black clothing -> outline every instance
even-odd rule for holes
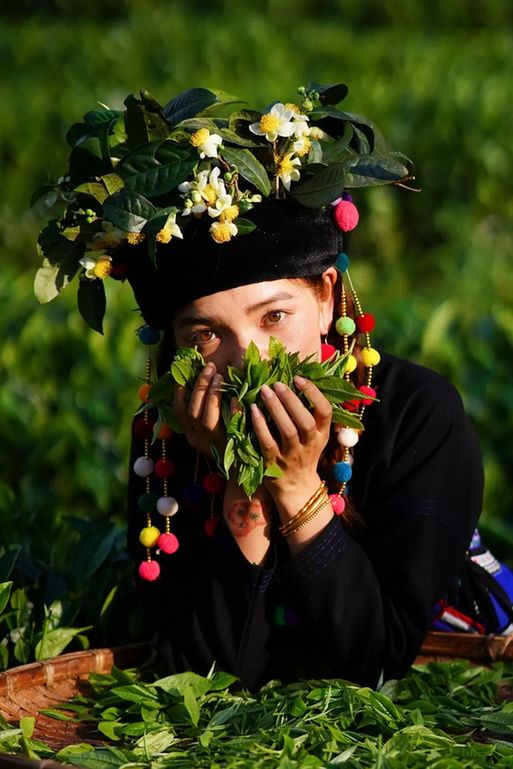
[[[298,555],[291,557],[285,540],[277,535],[263,567],[251,565],[244,557],[222,519],[210,540],[202,530],[205,514],[181,508],[171,525],[181,544],[177,554],[160,558],[164,573],[158,582],[142,586],[155,603],[150,612],[159,619],[158,646],[171,671],[190,669],[205,674],[215,660],[218,667],[238,675],[244,685],[254,688],[271,678],[289,680],[310,677],[343,677],[359,684],[375,686],[380,678],[401,677],[413,662],[431,622],[433,606],[455,583],[481,509],[483,480],[479,449],[457,392],[443,377],[425,368],[384,354],[373,375],[379,401],[368,408],[364,418],[365,430],[354,450],[354,467],[349,493],[365,524],[359,532],[349,534],[338,516]],[[136,537],[146,518],[137,508],[137,494],[144,492],[144,481],[133,479],[129,539],[140,560],[145,554]],[[173,490],[182,481],[171,479]]]

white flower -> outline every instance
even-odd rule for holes
[[[323,130],[316,126],[313,126],[310,130],[310,138],[313,140],[322,141],[322,140],[327,138],[327,135]]]
[[[176,223],[176,211],[168,215],[166,222],[156,236],[156,241],[162,243],[169,243],[174,236],[183,240],[183,235],[179,227]]]
[[[78,261],[85,270],[86,278],[93,280],[98,278],[103,279],[107,277],[110,273],[112,268],[112,262],[111,258],[105,254],[99,254],[93,251],[86,251],[83,258]]]
[[[297,139],[308,136],[311,130],[307,121],[310,119],[305,115],[299,115],[295,116],[294,123],[294,137]]]
[[[222,137],[215,133],[211,134],[207,128],[201,128],[191,135],[190,143],[199,150],[200,158],[211,157],[217,158],[217,147],[222,144]]]
[[[233,200],[231,195],[225,194],[218,197],[215,203],[215,208],[210,206],[209,205],[208,212],[209,216],[213,218],[220,216],[225,210],[231,208],[233,204]]]
[[[126,237],[126,232],[123,230],[115,226],[110,221],[102,221],[102,228],[103,232],[98,232],[94,234],[90,246],[91,250],[99,251],[119,245]]]
[[[216,166],[211,171],[205,170],[201,171],[193,182],[185,182],[179,185],[179,189],[185,199],[186,204],[182,214],[184,216],[191,214],[201,215],[209,208],[216,206],[218,200],[227,197],[226,188],[223,180],[219,178],[221,170]],[[231,205],[231,199],[229,205]]]
[[[224,221],[218,222],[216,221],[211,224],[209,231],[213,239],[218,243],[228,242],[233,236],[237,235],[238,231],[237,226],[231,221]]]
[[[264,114],[261,118],[259,122],[254,123],[249,126],[251,132],[259,136],[265,136],[268,141],[275,142],[278,136],[285,137],[289,137],[294,134],[295,128],[292,119],[294,116],[294,111],[281,103],[275,103],[272,107],[269,113]]]
[[[290,190],[291,181],[298,181],[300,177],[300,174],[296,167],[301,165],[299,158],[295,157],[293,159],[291,152],[290,154],[285,155],[279,163],[277,169],[277,175],[287,190]]]

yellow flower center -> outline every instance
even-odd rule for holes
[[[218,243],[222,243],[230,241],[232,237],[232,233],[228,222],[219,222],[215,228],[212,228],[211,233],[214,240]]]
[[[165,244],[169,243],[172,239],[172,235],[170,227],[166,225],[157,233],[156,237],[156,241]]]
[[[274,132],[279,128],[280,124],[280,118],[269,113],[266,113],[260,120],[260,128],[265,134]]]
[[[213,206],[217,199],[217,195],[215,189],[208,183],[201,192],[203,198],[204,198],[208,205]]]
[[[220,216],[220,222],[230,222],[237,218],[239,214],[239,208],[235,205],[231,205],[223,210]]]
[[[306,137],[303,137],[302,141],[302,145],[300,149],[296,149],[296,154],[298,157],[302,157],[309,153],[312,147],[310,140]]]
[[[291,156],[287,155],[281,160],[278,166],[278,174],[290,174],[295,168],[295,167],[291,160]]]
[[[210,133],[207,128],[201,128],[191,135],[190,142],[194,147],[198,147],[203,144],[209,139]]]
[[[300,109],[299,108],[296,104],[292,103],[287,103],[283,106],[285,106],[285,108],[290,110],[294,112],[295,113],[300,113]]]
[[[111,271],[112,267],[111,260],[107,257],[103,258],[99,258],[95,266],[92,271],[95,277],[102,279],[108,277]]]
[[[141,243],[145,240],[145,235],[142,233],[129,232],[128,234],[127,232],[127,240],[128,244],[133,245],[137,245]]]

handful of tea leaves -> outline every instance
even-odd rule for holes
[[[244,354],[241,367],[228,366],[226,377],[221,386],[222,400],[222,419],[226,428],[227,440],[223,456],[213,447],[212,452],[220,472],[228,479],[232,467],[237,473],[237,480],[249,499],[261,483],[264,477],[279,477],[281,470],[275,465],[265,466],[253,428],[250,413],[251,404],[256,403],[266,415],[266,409],[260,395],[261,387],[265,384],[270,386],[279,381],[290,387],[307,407],[312,407],[306,395],[295,387],[294,377],[298,375],[312,381],[330,402],[333,407],[332,422],[361,430],[362,424],[356,416],[342,406],[343,402],[367,397],[343,377],[347,365],[348,355],[335,352],[328,360],[321,362],[315,360],[313,355],[301,360],[298,353],[289,353],[279,341],[271,337],[269,344],[268,358],[263,360],[256,345],[251,343]],[[185,387],[191,393],[198,376],[207,364],[196,348],[180,348],[175,355],[169,372],[152,385],[149,406],[157,408],[160,420],[164,420],[174,429],[180,431],[172,406],[173,382]],[[238,403],[238,409],[234,414],[230,404],[234,397]]]

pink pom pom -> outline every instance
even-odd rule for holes
[[[376,396],[376,390],[368,385],[363,385],[358,388],[361,393],[370,397],[363,399],[360,401],[363,405],[368,406],[370,405],[375,401],[373,400]]]
[[[359,212],[355,205],[351,202],[346,200],[341,200],[334,209],[334,218],[337,225],[342,232],[348,232],[352,230],[357,226],[359,219]]]
[[[218,524],[218,517],[212,517],[205,521],[204,526],[204,530],[206,535],[210,538],[214,536],[214,533]]]
[[[330,499],[333,509],[334,513],[341,516],[345,509],[345,500],[340,495],[336,494],[331,494]]]
[[[157,541],[157,546],[160,550],[166,554],[172,554],[178,550],[179,544],[177,537],[173,533],[167,532],[160,535]]]
[[[160,574],[160,567],[157,561],[143,561],[139,566],[138,572],[141,579],[148,581],[153,581],[157,579]]]
[[[331,344],[323,343],[321,346],[321,361],[326,361],[336,352],[336,348]]]
[[[204,476],[203,481],[203,487],[208,494],[221,494],[224,490],[225,484],[225,480],[221,476],[216,473],[209,473]]]

